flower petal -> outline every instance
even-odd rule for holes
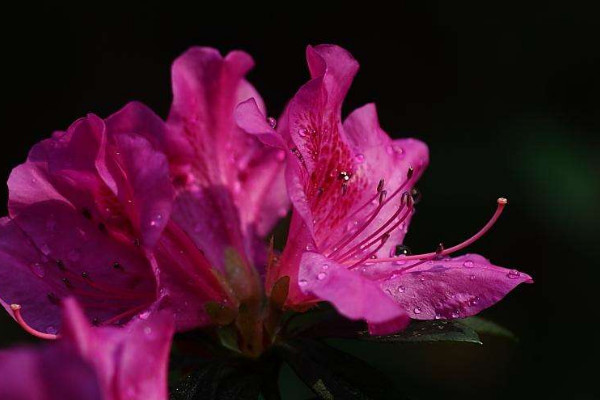
[[[314,295],[317,299],[331,302],[342,315],[353,320],[364,319],[371,327],[371,332],[375,334],[388,334],[403,329],[410,321],[408,314],[401,307],[382,291],[378,284],[328,259],[317,253],[305,252],[301,260],[299,276],[299,286],[304,292]]]
[[[90,319],[94,319],[101,323],[116,318],[126,320],[152,303],[156,297],[154,277],[150,266],[141,251],[130,242],[117,241],[107,232],[86,218],[68,204],[56,201],[34,203],[12,220],[4,219],[0,227],[0,294],[4,304],[16,303],[23,306],[22,314],[25,321],[34,328],[43,332],[56,333],[60,326],[60,318],[57,303],[62,297],[73,296],[79,299]]]
[[[10,400],[37,400],[41,399],[50,400],[79,399],[99,400],[104,399],[95,371],[91,365],[86,361],[73,349],[66,346],[53,345],[55,346],[41,347],[16,348],[0,352],[0,398]]]
[[[72,344],[88,362],[95,367],[105,398],[119,398],[159,400],[167,399],[167,368],[171,342],[174,331],[172,316],[165,312],[156,314],[147,319],[135,319],[124,327],[111,327],[93,328],[88,324],[82,311],[73,299],[67,299],[64,303],[65,327],[62,339]]]
[[[392,295],[396,302],[410,312],[411,319],[444,319],[463,318],[474,315],[487,308],[499,301],[509,292],[521,283],[533,283],[532,278],[524,273],[495,266],[483,257],[475,254],[469,254],[453,258],[427,262],[404,272],[399,272],[390,279],[381,282],[381,288]]]

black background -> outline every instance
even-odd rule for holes
[[[483,347],[464,345],[409,346],[384,352],[383,362],[393,366],[395,379],[420,398],[593,398],[597,383],[599,282],[597,219],[599,197],[600,63],[598,9],[589,4],[533,2],[515,5],[504,2],[398,2],[388,7],[373,2],[339,5],[293,1],[273,6],[195,3],[191,5],[151,1],[135,4],[92,3],[2,6],[1,50],[3,59],[0,176],[6,178],[13,167],[24,160],[31,145],[89,112],[105,117],[133,99],[143,101],[165,118],[171,100],[169,66],[173,59],[191,45],[208,45],[224,51],[244,49],[254,56],[257,65],[248,77],[265,99],[271,115],[277,116],[286,102],[307,78],[303,49],[307,44],[336,43],[350,50],[362,65],[346,103],[345,112],[368,102],[376,101],[382,126],[395,137],[417,136],[430,145],[431,164],[420,184],[423,197],[406,243],[417,251],[429,251],[440,241],[453,245],[476,231],[494,210],[496,197],[507,196],[511,204],[495,228],[470,249],[484,254],[500,265],[520,269],[532,275],[537,283],[520,287],[484,315],[512,329],[521,339],[517,345],[498,338],[487,338]],[[0,332],[4,346],[28,339],[6,315],[1,315]],[[3,204],[7,190],[2,187]],[[283,398],[302,398],[297,394]]]

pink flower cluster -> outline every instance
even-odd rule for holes
[[[12,370],[0,375],[0,398],[19,391],[24,399],[44,398],[39,393],[58,393],[52,398],[129,399],[167,399],[166,370],[172,333],[215,325],[233,324],[237,329],[241,348],[250,355],[260,352],[272,330],[268,298],[277,290],[281,308],[301,312],[324,300],[331,303],[346,318],[366,321],[372,334],[390,334],[403,329],[411,319],[449,319],[469,317],[497,302],[518,284],[532,281],[528,275],[496,266],[477,254],[449,257],[489,230],[508,202],[499,198],[493,218],[475,236],[456,246],[412,256],[403,244],[416,201],[415,184],[429,163],[427,145],[415,139],[391,139],[379,125],[374,104],[368,104],[341,120],[342,103],[359,65],[343,48],[331,45],[308,47],[306,55],[311,79],[297,91],[278,120],[268,117],[262,99],[244,77],[254,63],[249,55],[235,50],[224,57],[211,48],[191,48],[172,65],[173,104],[166,122],[141,103],[132,102],[106,119],[90,114],[32,147],[26,162],[15,168],[9,178],[8,216],[0,219],[0,302],[26,331],[57,342],[43,348],[10,350],[0,354],[0,370]],[[265,239],[279,220],[287,215],[291,205],[291,225],[285,249],[279,254],[269,248]],[[10,375],[34,377],[31,385],[18,385]]]

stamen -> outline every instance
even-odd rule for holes
[[[27,324],[22,317],[21,312],[21,306],[18,304],[11,304],[11,309],[13,312],[14,317],[18,324],[27,332],[34,336],[42,339],[53,340],[57,339],[60,336],[53,334],[43,333],[36,330]]]
[[[364,244],[378,235],[391,224],[398,217],[406,205],[407,209],[406,213],[395,223],[392,226],[386,233],[390,233],[398,227],[403,222],[404,222],[412,210],[413,207],[411,197],[402,195],[401,204],[396,212],[380,227],[356,245],[346,251],[346,252],[337,258],[340,260],[347,260],[348,256],[360,249],[368,248],[379,240],[379,238],[365,246]]]
[[[499,198],[497,201],[497,209],[491,218],[483,227],[483,228],[470,238],[459,244],[449,248],[445,249],[438,253],[438,251],[428,253],[406,256],[401,257],[403,261],[418,260],[428,260],[447,255],[460,250],[470,245],[484,235],[495,223],[501,214],[505,206],[508,202],[506,198]],[[397,261],[397,258],[393,257],[394,258],[384,258],[371,261],[367,261],[369,263],[390,262]]]
[[[381,243],[374,250],[364,257],[355,263],[351,265],[348,269],[353,269],[362,264],[367,260],[370,259],[375,259],[373,258],[376,254],[385,244],[391,235],[387,233],[381,237]]]

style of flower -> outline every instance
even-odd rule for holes
[[[446,256],[464,248],[485,233],[494,223],[507,203],[505,199],[498,199],[498,207],[491,220],[473,237],[458,245],[445,249],[441,244],[436,252],[411,256],[403,243],[418,195],[414,185],[428,164],[428,149],[422,142],[414,139],[393,140],[380,128],[374,104],[370,104],[356,110],[342,123],[341,114],[342,103],[359,65],[348,52],[336,46],[323,45],[307,48],[307,60],[312,79],[299,90],[289,104],[277,130],[265,123],[265,117],[252,99],[240,104],[235,115],[240,126],[266,143],[289,152],[286,174],[287,189],[294,207],[289,237],[281,258],[267,270],[267,288],[286,275],[290,278],[290,291],[286,305],[301,310],[321,301],[330,301],[346,318],[366,320],[372,334],[388,334],[403,329],[411,319],[447,319],[471,316],[492,305],[521,282],[531,282],[529,275],[495,266],[481,256],[469,255],[452,258]]]

